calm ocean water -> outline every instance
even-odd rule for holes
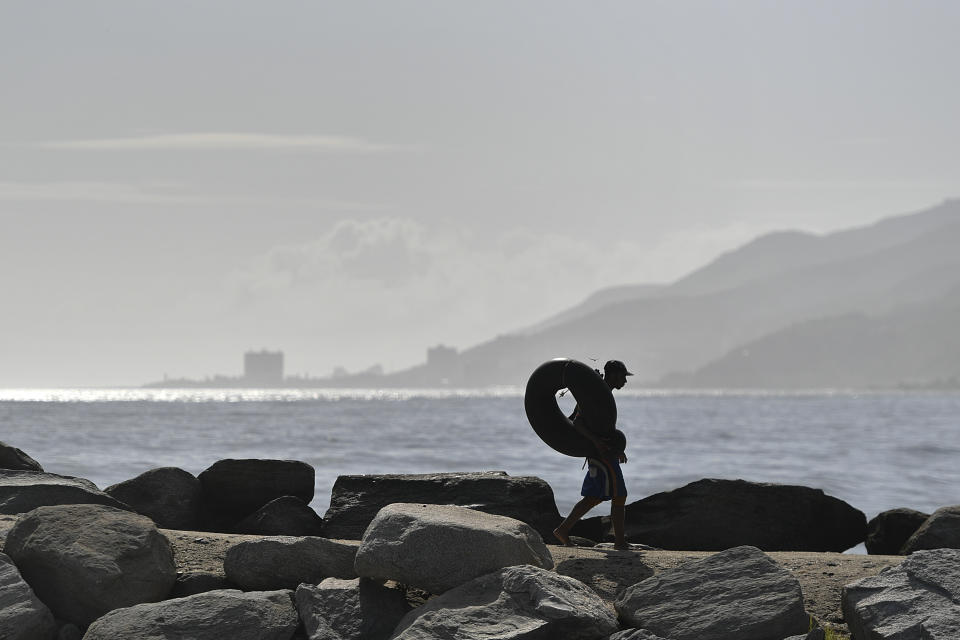
[[[0,439],[26,451],[50,472],[88,478],[102,488],[158,466],[178,466],[196,474],[221,458],[272,458],[305,460],[317,471],[314,507],[321,515],[328,506],[332,484],[339,474],[504,470],[513,475],[536,475],[552,485],[561,513],[578,500],[582,460],[557,454],[540,441],[526,421],[520,390],[468,391],[220,390],[12,390],[0,391]],[[702,393],[618,391],[619,427],[627,433],[629,462],[624,467],[630,501],[705,477],[736,478],[812,486],[851,503],[870,517],[888,508],[909,507],[929,512],[941,506],[960,503],[960,393]],[[573,406],[568,396],[560,404]]]

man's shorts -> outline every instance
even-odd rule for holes
[[[581,495],[585,497],[592,497],[607,500],[617,497],[626,497],[627,491],[619,462],[615,460],[588,458],[588,470],[582,485]]]

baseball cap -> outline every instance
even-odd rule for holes
[[[614,370],[622,372],[625,376],[630,376],[635,375],[628,371],[625,365],[622,361],[618,360],[608,360],[604,366],[604,371],[614,371]]]

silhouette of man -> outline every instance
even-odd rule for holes
[[[568,516],[552,533],[563,545],[570,546],[569,533],[573,526],[591,509],[606,500],[611,500],[611,518],[614,530],[614,549],[625,550],[630,548],[624,537],[626,489],[620,465],[627,462],[625,451],[626,442],[624,434],[617,429],[611,437],[602,439],[588,429],[577,405],[570,417],[575,429],[593,442],[600,456],[587,458],[588,471],[584,479],[581,491],[582,498],[573,508]],[[611,390],[623,388],[631,374],[621,360],[610,360],[604,366],[604,380]]]

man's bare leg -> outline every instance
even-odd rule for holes
[[[569,538],[569,532],[576,523],[591,509],[602,502],[600,498],[587,497],[583,497],[573,508],[567,517],[553,532],[554,536],[565,546],[571,546]]]
[[[611,504],[611,520],[613,525],[615,541],[614,542],[614,548],[620,550],[628,550],[630,547],[626,541],[624,532],[625,526],[625,496],[613,498]]]

